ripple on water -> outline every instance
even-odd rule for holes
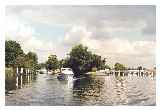
[[[74,81],[59,81],[56,76],[57,75],[53,75],[39,74],[36,79],[30,81],[30,83],[24,83],[21,89],[17,89],[9,91],[6,94],[6,105],[53,105],[73,105],[77,106],[86,105],[137,105],[155,105],[155,80],[147,77],[139,77],[133,76],[125,77],[105,76],[85,77],[73,80]]]

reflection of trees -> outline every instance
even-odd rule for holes
[[[73,89],[73,93],[74,97],[76,97],[82,99],[84,98],[89,100],[91,98],[99,97],[102,90],[102,88],[104,84],[104,82],[103,82],[99,79],[98,78],[86,77],[87,78],[80,79],[75,81],[74,84]]]
[[[22,75],[23,81],[24,86],[26,84],[31,82],[29,81],[36,81],[37,77],[37,75],[33,74],[30,74],[26,75]]]
[[[121,82],[119,83],[123,83],[123,82],[125,79],[125,77],[121,76],[115,76],[116,81]]]
[[[11,77],[6,77],[5,80],[5,89],[8,91],[16,89],[16,76],[9,76]]]
[[[37,75],[31,74],[27,74],[29,75],[17,75],[19,76],[15,75],[11,76],[5,78],[5,87],[6,91],[15,90],[17,88],[21,88],[22,86],[27,84],[31,82],[32,81],[36,80],[37,79]]]

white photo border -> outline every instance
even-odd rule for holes
[[[64,110],[68,109],[72,110],[73,109],[82,110],[86,110],[90,109],[95,110],[106,110],[104,109],[118,110],[122,109],[125,110],[132,109],[130,110],[139,109],[150,110],[150,109],[154,110],[159,108],[160,106],[160,74],[159,76],[160,70],[160,4],[159,0],[133,0],[118,0],[120,1],[114,0],[101,0],[101,2],[98,0],[76,0],[78,1],[72,0],[27,0],[4,0],[6,1],[1,1],[0,6],[0,109],[9,110],[29,110],[27,109],[33,110],[37,109],[42,110],[51,110],[55,109],[56,110]],[[5,6],[7,6],[8,5],[156,5],[156,106],[79,106],[54,106],[24,106],[5,106],[5,61],[5,21]]]

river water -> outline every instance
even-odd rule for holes
[[[96,105],[100,106],[105,105],[103,106],[116,105],[148,105],[152,106],[156,105],[156,91],[155,78],[151,77],[128,76],[121,77],[112,75],[106,76],[94,76],[84,77],[77,79],[76,79],[69,81],[60,81],[58,80],[56,75],[40,74],[36,75],[21,76],[18,78],[12,78],[6,79],[6,105],[9,106],[25,106],[27,105],[32,106],[30,105],[36,106],[40,105],[41,106],[59,106],[63,105],[74,106],[79,106]]]

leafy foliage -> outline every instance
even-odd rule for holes
[[[106,65],[105,66],[106,60],[107,59],[102,59],[101,56],[94,54],[93,55],[91,51],[88,51],[88,47],[86,47],[81,44],[78,45],[74,46],[71,51],[70,50],[69,56],[68,58],[64,60],[63,66],[72,68],[76,76],[83,74],[87,72],[92,71],[92,68],[96,68],[96,70],[105,69]]]
[[[58,68],[59,67],[59,63],[56,55],[50,55],[48,58],[47,62],[46,63],[46,68],[49,70],[54,70]]]
[[[14,66],[17,58],[19,55],[23,55],[24,53],[22,49],[21,48],[20,44],[15,41],[9,40],[10,41],[5,41],[5,64],[8,68],[10,66]]]
[[[28,52],[26,55],[23,51],[20,45],[20,44],[15,41],[9,40],[10,41],[5,41],[5,55],[6,67],[13,67],[13,68],[17,67],[30,68],[34,70],[38,68],[38,59],[37,54],[33,52]]]
[[[126,69],[124,65],[119,63],[115,63],[114,67],[116,71],[117,70],[125,70]]]

